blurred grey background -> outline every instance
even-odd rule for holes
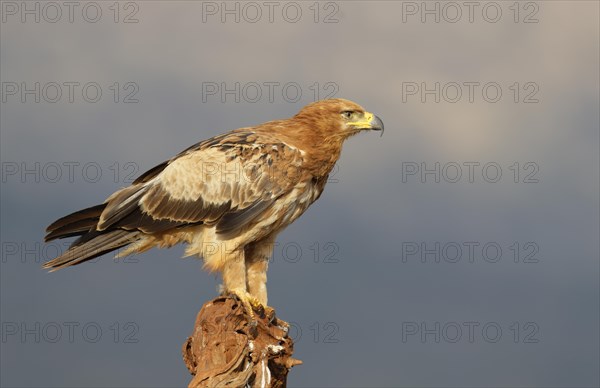
[[[185,386],[190,379],[179,352],[201,305],[215,296],[219,278],[202,271],[199,259],[180,259],[184,249],[156,250],[118,262],[108,255],[91,263],[48,274],[39,267],[64,249],[64,241],[43,245],[44,228],[59,216],[100,202],[136,176],[196,142],[234,128],[290,116],[317,98],[342,97],[354,100],[385,120],[385,136],[368,133],[350,139],[321,199],[280,236],[269,272],[269,301],[280,317],[292,322],[297,357],[305,362],[290,373],[289,386],[394,386],[449,387],[502,386],[586,387],[599,386],[599,4],[593,1],[473,2],[336,1],[332,2],[196,2],[192,1],[74,2],[2,2],[0,52],[2,91],[1,118],[1,386]]]

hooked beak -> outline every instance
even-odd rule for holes
[[[384,130],[384,124],[382,120],[374,114],[369,112],[365,112],[362,119],[348,124],[352,126],[357,129],[372,130],[381,131],[381,136],[383,136]]]
[[[384,125],[383,121],[378,117],[379,116],[373,115],[373,119],[371,121],[371,128],[372,130],[381,131],[381,135],[379,136],[383,136],[384,130]]]

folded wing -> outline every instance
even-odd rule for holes
[[[199,143],[187,149],[172,159],[153,168],[138,178],[133,184],[114,193],[103,204],[83,210],[62,218],[48,227],[46,241],[73,236],[80,236],[64,254],[45,264],[46,268],[56,269],[80,263],[137,241],[145,235],[159,234],[172,229],[201,224],[214,225],[217,232],[231,238],[268,209],[277,198],[291,190],[296,183],[302,170],[302,157],[298,150],[265,135],[259,135],[251,130],[238,130]]]

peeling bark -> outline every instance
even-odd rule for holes
[[[188,387],[256,387],[273,388],[285,387],[288,372],[293,366],[303,363],[291,357],[293,352],[293,341],[288,335],[289,324],[273,317],[272,322],[264,314],[256,314],[256,326],[252,325],[241,303],[235,297],[219,297],[204,304],[197,316],[193,333],[183,345],[183,359],[193,377]]]

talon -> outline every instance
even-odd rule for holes
[[[243,306],[245,311],[249,317],[251,325],[257,326],[255,310],[261,318],[265,316],[265,306],[262,305],[259,300],[248,293],[247,291],[239,289],[233,289],[228,292],[239,299]]]
[[[256,298],[252,297],[251,298],[250,303],[254,311],[256,311],[261,318],[265,316],[265,306],[262,305]]]
[[[271,324],[275,322],[276,322],[277,318],[276,319],[275,309],[271,307],[267,306],[264,308],[266,317],[269,323]]]

